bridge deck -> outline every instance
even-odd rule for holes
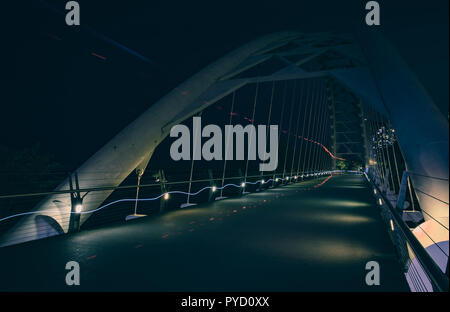
[[[344,176],[333,177],[317,189],[311,187],[324,180],[310,181],[251,194],[244,197],[224,200],[166,214],[160,217],[139,219],[126,224],[106,227],[0,249],[0,291],[29,290],[40,290],[186,291],[408,291],[407,285],[395,256],[394,250],[373,198],[360,176]],[[79,261],[81,268],[81,286],[68,288],[65,284],[65,263],[71,260]],[[369,287],[365,283],[365,264],[372,260],[379,261],[381,274],[381,285]]]

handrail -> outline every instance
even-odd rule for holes
[[[392,205],[376,184],[371,180],[367,179],[370,184],[376,189],[378,194],[382,197],[383,203],[387,206],[406,239],[412,249],[425,272],[433,285],[433,288],[441,292],[449,292],[449,279],[442,271],[428,253],[422,245],[413,234],[404,221],[396,209]]]
[[[0,199],[4,199],[25,197],[40,196],[60,194],[66,194],[73,193],[73,190],[55,190],[57,191],[42,192],[36,193],[20,194],[0,195]],[[123,186],[110,186],[91,188],[81,188],[77,191],[82,192],[90,192],[110,190],[137,188],[137,185],[125,185]],[[189,181],[181,181],[167,182],[164,184],[169,185],[186,184],[191,182],[194,183],[206,182],[215,181],[221,181],[222,178],[211,178],[206,179],[201,179]],[[249,178],[272,177],[274,174],[268,174],[264,175],[260,175],[246,176]],[[145,187],[149,187],[160,186],[160,183],[151,183],[149,184],[140,184],[141,188]],[[224,180],[228,180],[241,179],[245,177],[241,176],[237,176],[235,177],[225,177]]]
[[[103,205],[95,209],[82,212],[78,212],[70,211],[66,213],[70,215],[73,214],[90,214],[96,212],[116,203],[143,200],[147,201],[151,200],[151,201],[159,199],[163,197],[167,194],[174,194],[197,195],[207,189],[213,189],[213,187],[217,189],[223,189],[229,186],[234,186],[239,188],[244,187],[240,184],[238,185],[232,184],[228,184],[220,187],[212,186],[205,187],[198,191],[194,193],[179,191],[175,190],[164,193],[152,198],[140,199],[120,199]],[[242,183],[243,185],[250,184],[257,184],[259,183],[264,184],[265,180],[260,178],[267,177],[272,177],[266,181],[268,182],[273,181],[277,181],[281,179],[281,181],[289,181],[289,179],[293,179],[296,181],[298,177],[320,176],[326,174],[330,174],[334,171],[324,171],[320,172],[309,173],[303,173],[299,176],[287,176],[283,178],[278,178],[273,179],[276,175],[272,174],[262,175],[257,175],[247,176],[247,178],[259,178],[261,179],[254,182],[247,181]],[[201,182],[220,181],[223,179],[217,178],[210,179],[203,179],[188,181],[183,181],[173,182],[170,184],[184,184],[194,182]],[[16,217],[38,213],[42,213],[44,211],[32,211],[30,212],[25,212],[12,215],[2,218],[0,218],[0,222],[6,220]],[[231,177],[226,179],[244,179],[243,175],[238,177]],[[126,186],[126,188],[133,188],[137,186]],[[151,184],[151,186],[158,186],[161,184]],[[68,193],[67,191],[59,191],[61,192]],[[77,190],[78,192],[82,192],[82,190]],[[93,191],[93,189],[89,189],[89,191]],[[144,185],[138,186],[141,187]]]

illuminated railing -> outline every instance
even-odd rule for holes
[[[332,171],[323,171],[321,172],[306,172],[300,175],[286,176],[271,174],[218,178],[163,182],[139,185],[140,189],[153,190],[154,196],[145,196],[138,197],[128,196],[135,193],[138,185],[121,185],[117,187],[106,187],[91,189],[77,189],[79,193],[113,190],[115,195],[100,205],[95,210],[84,211],[82,202],[78,203],[75,208],[62,214],[59,224],[62,228],[68,228],[69,224],[74,217],[85,215],[93,216],[103,213],[96,221],[90,222],[91,225],[78,227],[77,230],[124,220],[132,211],[132,205],[138,203],[161,202],[166,205],[170,202],[173,209],[183,209],[181,204],[188,196],[197,203],[207,202],[215,199],[219,199],[225,190],[229,191],[227,197],[242,195],[244,190],[250,192],[311,179],[319,178],[332,173]],[[55,212],[55,210],[27,211],[0,216],[0,235],[4,234],[21,218],[32,215],[44,216]],[[37,193],[0,196],[0,200],[25,200],[31,197],[43,198],[49,195],[56,195],[60,198],[66,198],[72,194],[73,190],[58,191]],[[191,192],[183,191],[182,187],[190,184],[201,185]],[[32,229],[26,227],[21,230],[22,238],[32,234]],[[147,214],[153,214],[148,207],[140,207],[139,212]],[[161,188],[162,184],[166,187],[170,186],[175,189],[165,191]],[[210,195],[208,199],[198,199],[206,193]]]
[[[393,240],[401,261],[404,266],[405,271],[408,271],[410,280],[413,285],[414,291],[428,292],[432,291],[445,292],[449,292],[449,280],[411,231],[397,210],[386,196],[371,178],[365,173],[366,180],[370,183],[374,190],[374,195],[377,200],[378,205],[382,208],[382,215],[390,228]]]

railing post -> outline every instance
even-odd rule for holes
[[[402,178],[398,196],[396,206],[397,210],[401,213],[403,211],[406,193],[407,188],[408,184],[408,172],[405,170],[402,175]]]
[[[162,194],[166,194],[167,192],[167,188],[166,184],[167,180],[166,181],[165,175],[163,169],[160,169],[158,173],[160,183],[161,193]],[[163,213],[165,210],[167,205],[165,195],[163,195],[160,201],[160,211],[158,212]]]
[[[82,199],[80,193],[77,173],[74,174],[75,182],[75,190],[73,186],[72,176],[73,175],[69,174],[69,182],[71,202],[71,211],[70,215],[69,222],[68,232],[71,233],[79,231],[80,227],[80,214],[82,211]]]
[[[140,188],[141,178],[144,172],[141,168],[137,169],[136,170],[137,178],[136,197],[134,207],[134,213],[130,215],[126,216],[125,221],[147,216],[144,214],[137,214],[137,210],[139,197],[139,192]]]

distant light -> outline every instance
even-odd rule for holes
[[[377,194],[377,190],[375,188],[374,190],[374,194]]]
[[[212,187],[212,192],[215,192],[217,189],[217,187],[215,186]]]
[[[391,230],[394,231],[394,224],[392,219],[390,219],[390,222]]]
[[[169,193],[165,193],[164,195],[164,199],[167,200],[169,199]]]
[[[242,188],[246,187],[245,186],[245,182],[242,182],[241,185]]]
[[[261,184],[264,184],[265,183],[264,178],[262,181],[261,179]]]
[[[276,178],[275,181],[278,182],[279,180],[279,178]]]
[[[380,206],[383,205],[383,202],[381,198],[380,197],[378,201]]]
[[[289,177],[286,177],[286,180],[289,180]]]
[[[82,204],[77,204],[75,207],[75,212],[77,213],[81,213],[83,209],[83,208]]]
[[[293,177],[296,179],[298,179],[298,176]]]

